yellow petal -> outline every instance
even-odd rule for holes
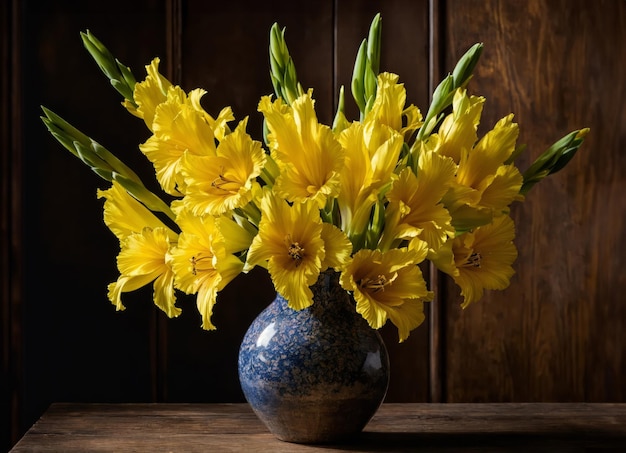
[[[177,235],[170,229],[148,209],[129,194],[126,191],[118,182],[113,181],[111,188],[106,190],[98,190],[98,198],[105,198],[104,209],[104,222],[120,241],[124,241],[129,236],[135,233],[141,233],[146,227],[153,230],[160,228],[165,229],[170,240],[172,241],[176,240]]]
[[[143,118],[148,128],[152,131],[152,126],[156,109],[159,104],[166,101],[167,97],[167,93],[172,84],[164,76],[160,74],[158,68],[160,61],[158,57],[153,59],[150,65],[146,66],[147,75],[144,81],[136,83],[133,96],[135,102],[138,106],[134,114],[138,117]]]
[[[321,266],[322,271],[328,268],[333,268],[338,271],[346,264],[350,257],[352,250],[352,244],[346,235],[342,230],[331,224],[327,223],[323,223],[321,233],[324,244],[325,256]]]

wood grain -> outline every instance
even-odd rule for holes
[[[523,169],[555,139],[577,128],[591,127],[589,138],[569,167],[532,189],[525,203],[514,206],[519,257],[509,290],[488,294],[484,300],[462,311],[459,307],[458,290],[449,283],[447,339],[447,401],[623,401],[626,397],[626,306],[624,300],[626,253],[626,198],[622,195],[625,187],[626,157],[623,151],[626,140],[625,86],[621,81],[626,70],[626,2],[544,1],[513,2],[491,1],[447,1],[448,66],[473,42],[484,42],[485,49],[469,91],[487,96],[481,129],[491,128],[497,119],[513,111],[521,129],[519,142],[529,145],[526,156],[517,163]]]
[[[626,438],[626,405],[610,404],[521,404],[384,404],[359,436],[341,445],[298,445],[279,441],[271,435],[246,404],[193,405],[187,404],[101,405],[54,404],[13,449],[11,453],[61,451],[208,451],[231,452],[252,451],[271,452],[340,451],[383,452],[464,452],[471,451],[494,452],[520,452],[532,449],[542,452],[582,452],[594,448],[617,452],[622,451]]]

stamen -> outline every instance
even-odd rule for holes
[[[237,181],[226,178],[224,174],[224,167],[220,165],[220,172],[217,178],[214,179],[211,183],[211,187],[230,193],[237,193],[239,188],[239,184]]]
[[[391,284],[395,279],[397,275],[394,275],[393,279],[388,279],[385,275],[381,274],[375,278],[365,277],[358,282],[359,287],[374,293],[384,291],[385,286]]]
[[[285,239],[287,246],[287,250],[290,257],[295,263],[295,266],[298,267],[301,263],[305,255],[305,249],[296,241],[292,241],[291,235],[287,235]]]
[[[208,255],[203,255],[199,256],[192,256],[189,260],[192,268],[191,272],[193,276],[197,275],[198,271],[208,271],[213,269],[212,262],[212,256]],[[207,262],[208,261],[211,263],[207,266],[202,267],[202,264]]]
[[[462,265],[465,267],[471,267],[480,268],[481,266],[482,255],[478,252],[473,252],[469,257],[465,263]]]

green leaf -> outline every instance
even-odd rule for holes
[[[133,94],[136,81],[129,67],[124,65],[112,55],[110,51],[88,30],[80,33],[82,41],[84,46],[101,70],[109,80],[112,86],[127,100],[137,108]]]
[[[100,177],[105,180],[110,181],[112,181],[113,177],[113,175],[111,171],[110,171],[95,167],[90,168]]]
[[[352,95],[360,111],[360,118],[363,119],[373,104],[377,91],[377,79],[380,69],[381,38],[382,24],[381,14],[377,14],[372,21],[369,30],[368,37],[361,42],[355,60],[351,84]]]
[[[54,123],[50,121],[47,117],[40,117],[53,137],[60,143],[68,150],[77,157],[79,157],[73,145],[73,141],[64,136]]]
[[[59,133],[66,137],[71,137],[73,142],[75,140],[83,143],[88,143],[91,139],[86,135],[81,132],[55,113],[43,106],[41,106],[42,109],[47,118],[46,125],[50,125]]]
[[[465,53],[458,62],[453,71],[454,89],[461,87],[466,85],[472,75],[474,70],[483,51],[483,43],[476,43],[469,49]]]
[[[285,27],[281,30],[276,22],[270,28],[270,42],[269,46],[270,68],[270,77],[277,97],[281,98],[290,105],[298,97],[305,93],[298,81],[295,65],[289,53],[285,39]]]
[[[437,124],[440,113],[452,103],[454,90],[453,92],[454,81],[452,75],[449,75],[441,81],[436,88],[433,94],[431,104],[424,120],[424,124],[418,132],[416,139],[421,140],[431,134]]]
[[[105,162],[114,169],[116,173],[118,173],[122,175],[126,178],[130,179],[140,184],[142,184],[140,179],[135,172],[126,165],[113,154],[105,148],[95,141],[91,140],[91,147],[96,154]]]
[[[376,249],[377,247],[384,229],[385,219],[385,210],[383,202],[380,200],[373,206],[370,221],[370,225],[365,234],[365,247],[371,249]]]
[[[76,156],[96,174],[109,182],[117,181],[132,195],[150,209],[154,211],[162,212],[175,221],[175,216],[168,205],[156,195],[147,189],[135,172],[127,166],[113,154],[101,145],[84,134],[50,110],[42,106],[45,116],[42,120],[55,139]]]
[[[364,113],[366,104],[364,78],[365,78],[365,70],[367,62],[367,40],[364,38],[357,52],[352,76],[351,87],[352,94],[356,104],[359,108],[360,112]]]
[[[584,140],[590,129],[587,128],[579,130],[575,130],[558,140],[542,153],[523,174],[523,184],[519,193],[525,196],[533,186],[544,178],[561,170],[570,162],[584,141]]]
[[[78,156],[82,162],[88,166],[93,169],[100,169],[107,173],[111,173],[114,169],[101,159],[97,155],[89,146],[85,146],[81,142],[75,141],[74,143],[74,147]],[[111,181],[110,178],[106,180]]]
[[[50,110],[42,106],[45,116],[42,120],[54,138],[73,154],[93,169],[99,169],[103,171],[95,173],[102,175],[108,175],[112,172],[116,172],[137,183],[142,184],[141,180],[133,170],[125,164],[112,153],[95,141]],[[109,176],[106,180],[111,181]]]
[[[381,42],[382,28],[382,19],[380,13],[377,13],[371,23],[367,40],[367,58],[370,64],[371,71],[376,75],[378,75],[380,68]]]

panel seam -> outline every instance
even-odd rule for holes
[[[440,403],[447,401],[445,359],[446,341],[445,281],[437,267],[431,262],[429,268],[429,281],[431,290],[434,291],[434,297],[429,307],[428,317],[429,329],[428,347],[429,361],[429,402]],[[445,15],[445,0],[428,0],[429,49],[428,62],[429,67],[428,88],[432,95],[441,78],[441,64],[445,59],[445,39],[443,22]]]

